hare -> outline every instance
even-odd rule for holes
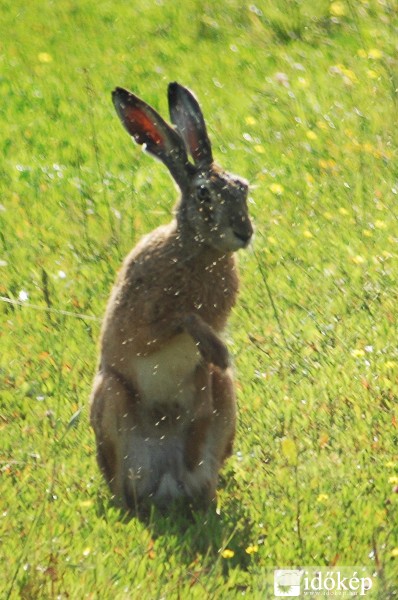
[[[176,499],[189,506],[207,508],[215,498],[219,471],[224,461],[231,453],[235,431],[236,405],[233,379],[227,347],[221,337],[238,292],[238,276],[233,253],[249,244],[253,231],[247,208],[248,183],[243,179],[227,173],[214,163],[203,115],[194,94],[178,83],[169,83],[168,98],[172,127],[149,105],[127,90],[117,87],[112,95],[117,114],[129,134],[150,153],[165,164],[182,193],[172,221],[145,236],[126,258],[109,300],[102,328],[100,361],[91,396],[91,423],[96,435],[98,464],[118,505],[137,512],[155,505],[165,511]]]

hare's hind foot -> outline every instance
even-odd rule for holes
[[[184,439],[171,436],[162,440],[155,438],[140,438],[134,435],[130,438],[126,464],[127,468],[124,491],[127,504],[133,511],[143,506],[154,505],[161,510],[165,510],[176,504],[180,506],[207,506],[214,497],[218,478],[217,467],[213,460],[206,460],[193,470],[187,468],[184,453]]]

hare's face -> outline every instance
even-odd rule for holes
[[[194,233],[195,241],[204,244],[222,252],[232,252],[245,247],[249,244],[253,231],[247,208],[248,184],[244,179],[227,173],[213,165],[208,171],[199,171],[193,179],[189,190],[182,202],[186,220]]]
[[[154,109],[142,100],[127,90],[118,87],[112,95],[116,110],[124,126],[137,143],[145,146],[146,150],[162,161],[167,167],[182,192],[182,199],[177,211],[181,236],[192,238],[195,243],[212,248],[223,253],[232,252],[245,247],[249,244],[253,231],[248,212],[247,203],[248,185],[246,181],[224,171],[214,163],[210,141],[208,137],[203,114],[195,97],[189,90],[174,82],[169,85],[168,91],[170,114],[174,127],[170,127]],[[192,162],[188,157],[189,152]]]

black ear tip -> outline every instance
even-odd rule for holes
[[[170,82],[168,86],[169,90],[176,90],[183,87],[177,82],[175,80],[174,82]]]
[[[181,89],[181,85],[176,82],[170,82],[168,86],[168,96],[169,100],[171,100],[175,99],[178,93],[179,89]]]
[[[112,92],[112,98],[113,102],[117,101],[126,100],[130,97],[134,95],[126,89],[121,87],[116,87]]]

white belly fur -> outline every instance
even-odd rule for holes
[[[186,332],[176,336],[161,349],[145,357],[139,356],[133,358],[133,367],[140,394],[149,405],[153,404],[173,402],[187,402],[192,398],[193,390],[192,376],[201,358],[196,345],[192,338]]]

